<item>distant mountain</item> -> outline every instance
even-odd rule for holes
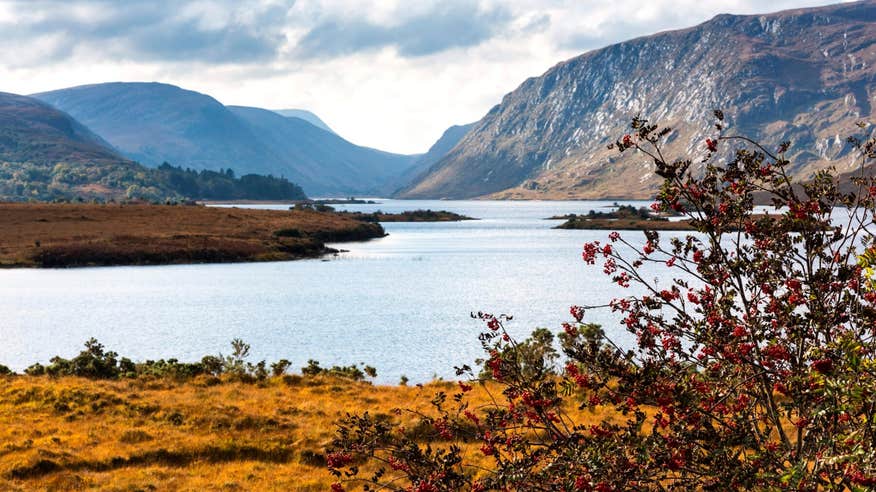
[[[38,94],[34,96],[67,112],[96,132],[128,157],[153,167],[165,161],[177,166],[211,170],[232,169],[239,175],[253,173],[283,176],[300,185],[310,195],[378,194],[383,192],[414,162],[414,157],[391,154],[353,145],[330,132],[322,130],[298,118],[287,118],[270,111],[247,108],[229,109],[210,96],[161,83],[108,83],[70,88]]]
[[[165,161],[196,169],[217,169],[230,167],[240,174],[249,172],[281,174],[284,169],[279,158],[258,142],[251,129],[232,114],[220,103],[209,96],[170,85],[155,83],[108,83],[76,87],[38,94],[33,96],[67,112],[99,134],[127,156],[149,166],[156,167]]]
[[[109,199],[133,199],[162,200],[169,198],[255,199],[306,199],[301,189],[285,180],[253,175],[234,177],[231,173],[189,172],[164,165],[159,169],[150,169],[124,158],[105,141],[69,115],[33,98],[0,92],[0,200]]]
[[[870,100],[876,89],[876,2],[871,0],[825,7],[787,11],[768,15],[721,15],[696,27],[636,39],[596,50],[556,65],[541,76],[529,79],[508,95],[468,132],[459,144],[413,184],[400,192],[400,197],[458,198],[488,195],[505,198],[550,198],[651,197],[659,183],[646,159],[629,152],[621,156],[605,146],[628,131],[629,120],[637,114],[675,128],[665,141],[668,154],[686,156],[703,149],[703,139],[710,134],[711,109],[722,108],[730,118],[731,131],[751,136],[771,146],[788,139],[792,142],[793,171],[801,180],[829,164],[844,172],[854,165],[842,137],[853,131],[856,120],[876,117]]]
[[[398,181],[397,188],[402,188],[408,186],[419,178],[422,174],[426,172],[452,150],[473,127],[476,123],[471,123],[464,125],[455,125],[448,128],[442,135],[429,149],[426,153],[420,156]]]
[[[392,190],[387,188],[411,166],[418,156],[393,154],[355,145],[328,131],[323,130],[299,118],[282,116],[272,111],[258,108],[229,106],[229,110],[247,124],[259,137],[260,141],[278,155],[282,155],[288,167],[287,175],[300,176],[300,182],[307,183],[305,189],[341,191],[354,195],[387,193]]]
[[[282,109],[273,111],[285,117],[292,117],[301,119],[323,130],[337,134],[328,125],[315,114],[309,111],[300,109]]]

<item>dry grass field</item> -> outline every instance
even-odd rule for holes
[[[339,214],[306,210],[280,211],[192,206],[64,204],[32,204],[0,203],[0,266],[57,266],[118,265],[281,260],[316,256],[326,253],[325,241],[360,240],[382,236],[385,231],[377,224],[367,224]]]

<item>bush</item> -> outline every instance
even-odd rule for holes
[[[377,373],[375,368],[367,365],[362,369],[355,365],[343,366],[339,366],[335,365],[330,368],[325,368],[321,367],[319,362],[311,359],[306,366],[301,369],[302,374],[308,376],[326,375],[332,377],[337,377],[359,381],[365,380],[366,375],[371,378],[376,377]]]
[[[59,356],[50,359],[50,365],[45,368],[45,373],[52,376],[75,376],[96,379],[113,379],[126,372],[134,372],[134,367],[130,360],[126,359],[118,360],[118,354],[111,351],[105,351],[103,346],[96,339],[92,338],[85,342],[85,349],[72,359],[65,359]],[[36,371],[40,369],[31,366]]]
[[[646,230],[642,242],[615,234],[584,246],[583,261],[599,267],[630,294],[592,307],[573,306],[559,339],[567,363],[560,375],[551,374],[549,354],[531,350],[541,344],[536,338],[518,343],[505,330],[506,317],[479,313],[488,328],[480,337],[487,354],[483,367],[502,389],[502,396],[482,408],[469,407],[470,384],[462,383],[450,406],[444,394],[434,400],[433,426],[449,444],[417,443],[390,423],[364,415],[343,419],[327,456],[328,468],[340,479],[358,480],[363,461],[373,461],[378,471],[362,480],[394,489],[443,490],[869,490],[876,486],[876,245],[872,236],[876,207],[876,180],[864,177],[863,166],[876,157],[876,139],[851,139],[863,155],[860,176],[842,184],[827,171],[798,184],[788,176],[787,142],[774,153],[746,138],[723,136],[723,113],[716,111],[716,134],[705,141],[703,161],[665,159],[660,142],[671,132],[636,117],[632,131],[613,145],[622,152],[636,151],[652,160],[664,182],[653,209],[687,216],[697,233],[667,238]],[[624,348],[586,319],[590,309],[608,309],[617,314],[636,345]],[[460,443],[476,437],[490,466],[468,462]],[[767,198],[775,207],[773,214],[754,213],[755,197]],[[574,418],[568,411],[572,406],[595,411],[587,421]],[[662,279],[643,273],[645,262],[667,269]],[[720,147],[733,148],[730,161],[715,158]],[[464,366],[458,374],[472,374]]]
[[[220,353],[219,359],[222,363],[221,372],[243,381],[249,382],[255,380],[261,381],[266,379],[268,375],[266,367],[266,362],[263,360],[255,364],[250,363],[245,360],[249,357],[250,345],[237,337],[231,341],[232,350],[231,355],[223,357]]]
[[[291,366],[291,362],[286,359],[283,359],[271,364],[271,371],[274,376],[280,376],[284,375]]]

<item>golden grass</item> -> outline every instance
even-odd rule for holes
[[[226,382],[204,377],[181,383],[165,380],[95,381],[71,377],[59,378],[18,376],[0,378],[0,490],[158,490],[165,491],[208,490],[326,490],[334,480],[324,466],[323,450],[335,433],[335,423],[348,412],[390,415],[407,426],[414,426],[416,417],[406,412],[397,417],[393,411],[399,407],[431,413],[430,401],[437,391],[458,392],[457,384],[437,382],[420,387],[380,386],[331,378],[290,376],[275,378],[261,384]],[[488,465],[475,443],[464,447],[467,463]],[[475,386],[470,398],[474,405],[488,402],[487,386]],[[578,417],[594,419],[604,416],[585,413]]]

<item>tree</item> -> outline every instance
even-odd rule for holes
[[[377,472],[361,480],[393,490],[624,490],[866,490],[876,485],[876,246],[873,242],[876,184],[864,171],[876,156],[876,139],[849,139],[861,152],[861,169],[845,184],[825,170],[806,182],[794,182],[788,174],[787,142],[774,152],[743,136],[728,135],[723,113],[716,111],[715,134],[704,141],[702,160],[665,158],[661,144],[670,131],[636,117],[631,132],[612,145],[621,152],[635,151],[651,160],[664,181],[653,210],[679,213],[691,221],[697,233],[666,238],[646,230],[642,242],[612,233],[604,240],[584,245],[583,261],[598,268],[631,294],[596,305],[571,307],[572,320],[558,337],[567,362],[561,374],[527,370],[516,355],[528,342],[518,343],[505,332],[506,317],[480,313],[488,328],[480,337],[488,355],[484,363],[503,395],[481,409],[468,408],[469,385],[463,383],[451,409],[437,398],[434,415],[422,417],[442,429],[451,443],[440,447],[420,443],[393,428],[394,424],[365,415],[343,420],[329,455],[329,467],[340,478],[359,480],[362,459],[371,461]],[[636,337],[635,347],[623,347],[586,319],[589,309],[609,309],[618,314],[624,328]],[[474,468],[462,458],[466,439],[477,439],[492,464],[487,470]],[[576,420],[572,406],[612,411]],[[755,210],[756,199],[772,203],[771,213]],[[653,265],[666,271],[654,280],[644,270]],[[732,158],[723,166],[716,155],[728,150]]]

